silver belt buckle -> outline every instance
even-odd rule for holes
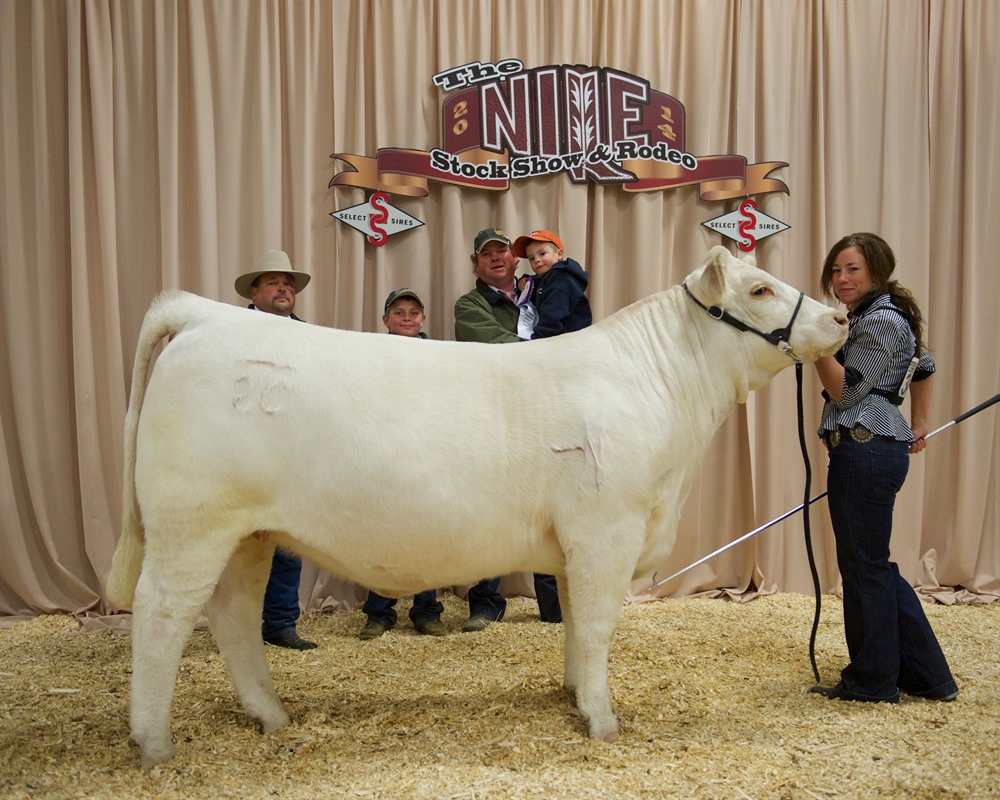
[[[850,436],[852,440],[858,443],[866,443],[871,441],[874,437],[874,433],[862,425],[857,424],[850,429]]]

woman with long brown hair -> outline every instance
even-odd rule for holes
[[[952,701],[959,693],[945,658],[914,591],[889,557],[894,500],[908,472],[909,456],[924,450],[928,411],[936,366],[923,344],[923,319],[913,295],[890,277],[896,265],[893,251],[881,237],[871,233],[854,233],[836,242],[824,261],[821,280],[824,291],[847,305],[850,324],[848,339],[839,353],[815,363],[826,399],[819,431],[829,450],[828,499],[843,587],[845,630],[850,660],[834,687],[815,686],[810,690],[831,699],[898,703],[900,691],[929,699]],[[899,410],[909,386],[911,424]]]

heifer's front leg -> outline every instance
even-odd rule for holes
[[[577,706],[589,726],[589,733],[593,738],[611,742],[618,738],[619,730],[611,705],[608,671],[609,652],[615,629],[620,618],[624,597],[630,582],[635,561],[625,552],[595,554],[593,559],[578,552],[567,560],[566,596],[569,600],[570,613],[567,618],[564,606],[565,643],[565,685],[575,690]],[[613,540],[619,546],[623,540]]]
[[[576,647],[579,638],[571,632],[575,623],[574,611],[571,602],[568,579],[563,575],[558,575],[556,579],[559,599],[562,612],[564,631],[564,676],[563,685],[573,693],[574,703],[576,699],[576,690],[579,684],[578,670],[581,659]]]
[[[274,548],[253,537],[242,541],[226,567],[207,608],[211,630],[246,714],[259,722],[264,733],[268,733],[290,721],[277,695],[266,659],[261,631],[261,608]]]

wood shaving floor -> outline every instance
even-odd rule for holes
[[[71,616],[44,616],[0,631],[0,798],[176,799],[207,798],[509,800],[703,798],[769,800],[827,800],[838,798],[976,799],[1000,796],[1000,666],[1000,605],[925,606],[962,690],[956,703],[906,699],[896,706],[834,702],[806,692],[814,681],[808,653],[814,599],[790,594],[761,597],[748,603],[703,599],[671,600],[625,606],[610,663],[612,695],[623,733],[615,744],[592,742],[562,686],[562,628],[538,622],[535,601],[512,597],[505,621],[477,634],[459,633],[468,609],[459,598],[446,593],[444,621],[453,634],[443,639],[416,635],[406,616],[410,602],[400,601],[402,623],[380,639],[362,643],[356,636],[364,621],[360,611],[303,617],[298,632],[320,643],[315,651],[266,650],[278,688],[294,724],[266,737],[246,722],[209,633],[196,630],[185,652],[172,708],[177,758],[148,772],[139,770],[137,752],[127,745],[130,638],[105,631],[82,636]],[[825,596],[815,652],[824,683],[834,683],[847,658],[839,598]]]

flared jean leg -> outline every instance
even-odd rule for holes
[[[900,646],[897,583],[900,579],[896,565],[889,561],[893,510],[895,497],[907,474],[909,457],[905,443],[877,439],[859,444],[844,436],[838,446],[830,451],[828,482],[829,506],[836,539],[838,563],[843,581],[845,634],[851,663],[842,671],[843,688],[853,694],[870,699],[891,699],[898,696],[897,683],[900,671]]]
[[[898,687],[907,693],[943,696],[956,691],[957,687],[944,654],[927,618],[919,599],[911,586],[897,574],[897,610],[899,625],[900,657],[900,671],[897,683]]]

